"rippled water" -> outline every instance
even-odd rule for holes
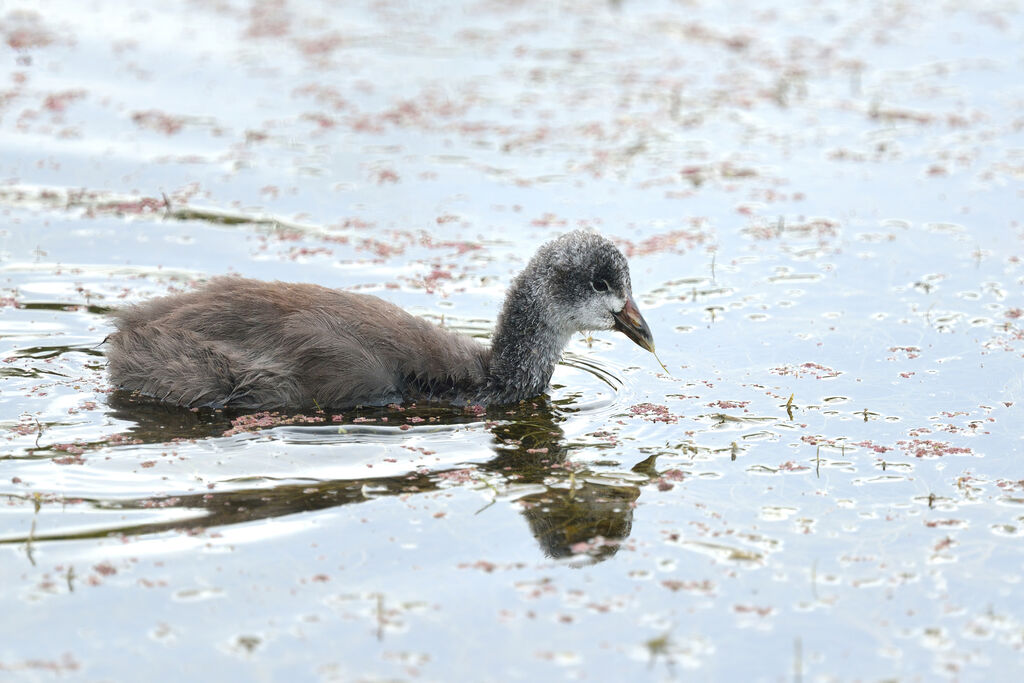
[[[1024,7],[1012,2],[929,4],[617,2],[407,4],[268,1],[203,3],[13,2],[0,6],[4,74],[0,80],[0,530],[0,672],[29,680],[212,677],[303,680],[924,679],[1015,680],[1024,662],[1024,473],[1020,427],[1024,386],[1024,185]],[[270,417],[178,410],[109,392],[102,346],[110,308],[176,290],[218,273],[325,284],[380,295],[441,324],[486,339],[508,282],[543,241],[580,225],[613,237],[631,260],[633,287],[668,371],[621,335],[573,339],[547,398],[482,414],[438,405]]]

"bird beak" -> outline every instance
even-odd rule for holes
[[[630,297],[621,311],[613,314],[615,321],[614,329],[621,332],[636,344],[653,353],[656,350],[652,334],[648,325],[638,309],[634,300]]]

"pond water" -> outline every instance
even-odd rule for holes
[[[1020,429],[1024,399],[1024,7],[1018,2],[601,2],[336,3],[292,0],[138,3],[9,0],[0,7],[0,546],[0,671],[21,679],[554,680],[1017,679],[1024,663],[1024,445]],[[579,226],[614,238],[631,262],[633,287],[667,369],[619,334],[573,339],[546,398],[480,413],[441,405],[349,411],[341,415],[250,415],[166,408],[109,391],[103,349],[110,308],[187,288],[217,273],[313,283],[377,294],[429,319],[487,340],[507,284],[541,243]]]

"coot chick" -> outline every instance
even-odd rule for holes
[[[217,277],[196,291],[159,298],[113,313],[117,331],[108,337],[109,372],[113,385],[185,407],[228,407],[240,409],[301,408],[343,409],[358,405],[383,405],[418,400],[440,400],[458,403],[505,404],[542,394],[571,335],[584,330],[618,330],[646,350],[654,351],[652,333],[633,300],[627,260],[611,242],[598,235],[576,230],[543,245],[510,286],[489,348],[468,337],[441,328],[375,296],[335,290],[311,284],[270,283],[236,277]]]

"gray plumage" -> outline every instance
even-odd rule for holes
[[[618,329],[642,346],[654,350],[650,332],[632,301],[628,265],[617,247],[599,235],[576,230],[543,246],[510,286],[490,347],[439,327],[374,296],[330,289],[311,284],[269,283],[235,277],[216,277],[194,292],[154,299],[113,313],[117,331],[107,339],[110,380],[116,386],[179,405],[249,409],[318,407],[332,409],[420,400],[439,400],[470,403],[511,403],[543,393],[569,336],[581,330]]]

